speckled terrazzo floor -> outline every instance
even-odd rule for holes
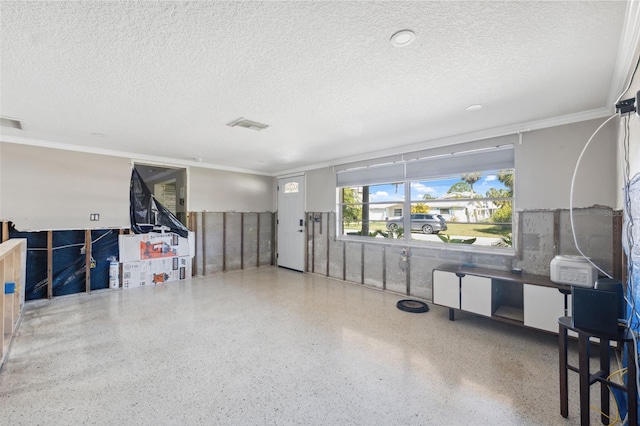
[[[557,337],[461,313],[453,323],[448,320],[448,310],[432,305],[430,313],[412,314],[395,309],[400,296],[317,276],[270,267],[220,274],[151,287],[78,295],[27,304],[11,352],[0,373],[0,423],[10,425],[82,424],[117,425],[299,425],[579,425],[577,375],[570,372],[570,417],[566,420],[559,415]],[[592,403],[599,401],[597,386],[592,386]],[[592,424],[598,424],[599,414],[592,412]],[[571,346],[574,363],[576,346]]]

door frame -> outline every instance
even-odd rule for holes
[[[279,251],[280,203],[280,194],[279,189],[281,179],[287,179],[300,177],[303,178],[303,187],[304,189],[302,203],[303,229],[303,248],[304,256],[301,273],[306,273],[308,265],[308,224],[306,204],[307,198],[307,184],[306,173],[302,172],[303,173],[297,173],[279,176],[276,177],[275,185],[276,203],[276,227],[275,238],[276,242],[275,257],[275,262],[276,266],[280,267],[278,257]],[[294,270],[285,266],[281,267]]]
[[[184,196],[185,200],[184,207],[185,221],[184,225],[188,227],[190,226],[189,222],[189,214],[190,210],[189,206],[190,202],[189,192],[190,182],[190,167],[186,165],[180,165],[161,162],[142,160],[131,159],[131,165],[132,169],[139,167],[155,167],[177,171],[184,171]],[[176,208],[180,198],[180,188],[176,187]],[[155,185],[151,185],[149,188],[153,194]]]

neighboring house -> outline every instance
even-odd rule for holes
[[[391,204],[376,204],[370,205],[369,212],[369,220],[386,220],[390,218],[402,216],[402,203],[395,203]]]
[[[442,215],[447,221],[454,222],[480,222],[491,218],[492,215],[498,208],[493,202],[484,200],[474,201],[469,201],[470,193],[450,193],[433,200],[425,200],[424,202],[429,208],[428,212]],[[391,204],[374,204],[370,205],[369,214],[370,221],[378,221],[401,217],[403,214],[403,203],[393,203]]]
[[[471,197],[471,193],[467,192],[460,193],[456,192],[446,194],[434,200],[425,200],[425,203],[430,206],[429,213],[440,214],[448,221],[453,222],[459,221],[462,222],[478,222],[490,219],[492,215],[498,208],[493,202],[485,200],[473,201],[467,200]],[[429,201],[438,201],[434,203],[429,204]]]

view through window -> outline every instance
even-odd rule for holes
[[[443,177],[373,185],[351,186],[339,188],[340,197],[341,231],[344,236],[365,236],[373,238],[387,238],[453,244],[469,244],[487,246],[511,247],[514,169],[500,169],[477,172],[464,173]],[[411,211],[409,218],[402,213]]]

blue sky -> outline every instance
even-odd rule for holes
[[[453,177],[421,182],[413,182],[411,186],[411,194],[412,200],[422,200],[424,194],[429,194],[437,198],[443,195],[456,183],[461,181],[461,177]],[[374,185],[370,186],[370,202],[385,202],[402,201],[404,197],[404,187],[402,184],[398,185],[385,185]],[[507,188],[497,179],[497,171],[485,172],[481,179],[473,185],[474,192],[484,196],[490,188],[503,189]]]

